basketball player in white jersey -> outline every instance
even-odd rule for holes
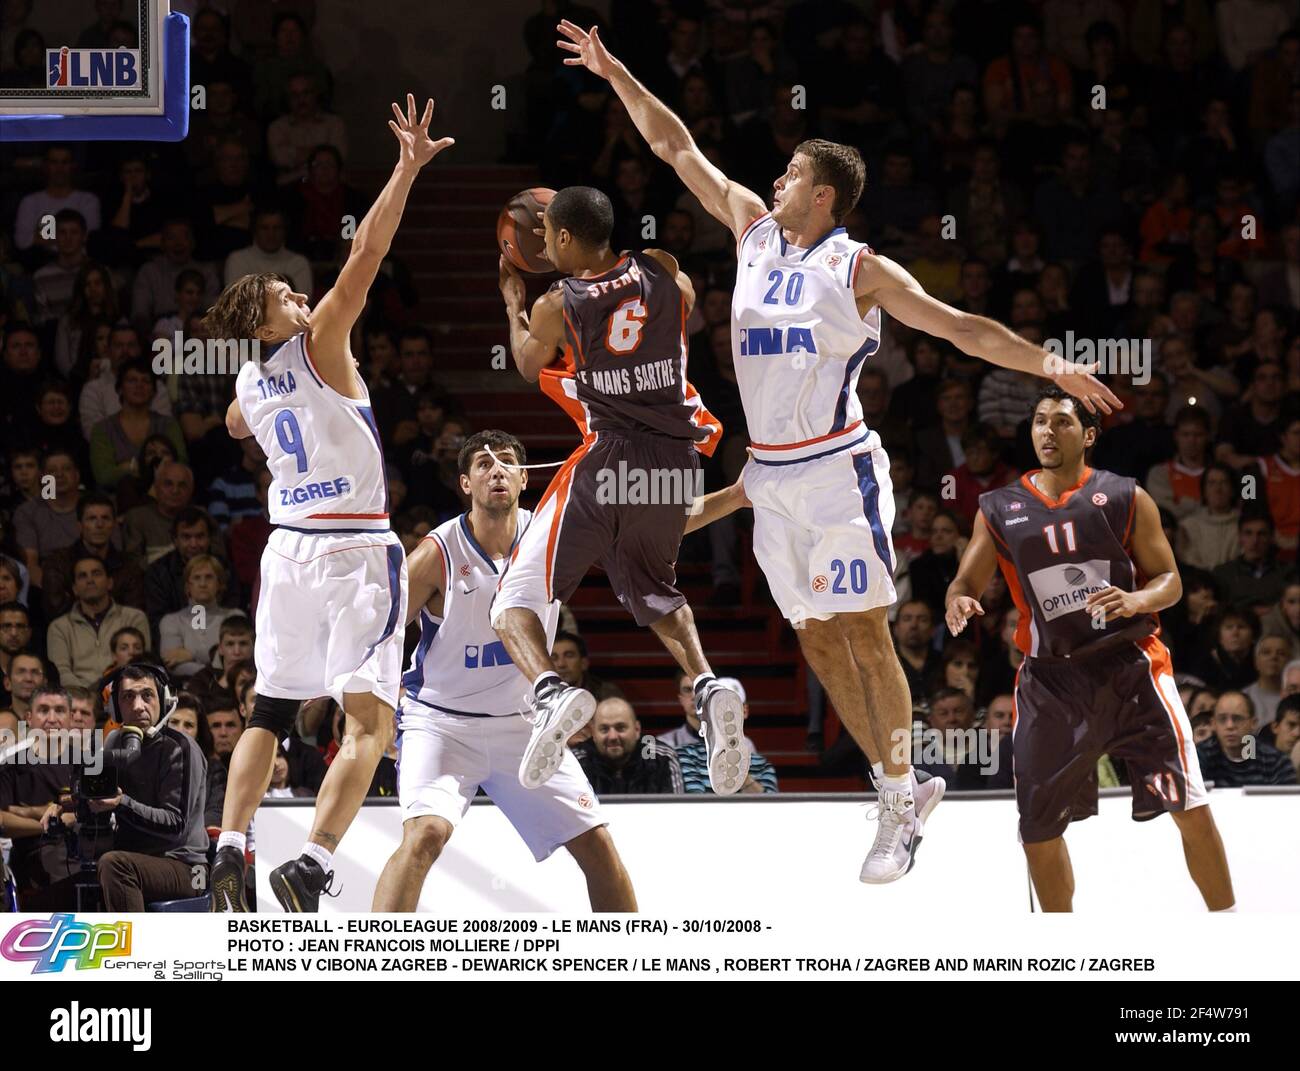
[[[328,694],[343,707],[353,746],[332,763],[318,795],[314,827],[300,857],[277,868],[270,876],[272,889],[286,911],[314,911],[330,883],[332,855],[361,805],[379,761],[393,737],[393,713],[398,696],[406,602],[406,570],[403,550],[389,523],[388,492],[381,446],[367,391],[349,347],[349,336],[401,219],[407,196],[419,170],[453,141],[429,137],[433,100],[419,118],[409,94],[405,114],[393,104],[400,157],[391,177],[358,228],[349,257],[334,286],[313,310],[282,276],[248,275],[228,286],[206,317],[210,338],[255,338],[261,345],[260,359],[242,367],[225,421],[232,437],[256,437],[273,478],[269,493],[270,518],[275,527],[262,558],[256,629],[257,701],[231,760],[220,837],[211,879],[213,911],[245,911],[244,835],[269,782],[276,748],[293,729],[301,701]]]
[[[490,610],[499,577],[533,516],[517,504],[527,479],[525,450],[518,440],[502,431],[481,431],[468,438],[458,460],[461,489],[471,497],[471,510],[429,533],[411,554],[409,620],[420,620],[421,638],[402,681],[405,691],[398,713],[398,786],[404,838],[381,874],[372,906],[376,912],[415,911],[426,876],[482,786],[540,862],[563,845],[583,870],[593,911],[636,911],[636,899],[591,786],[574,755],[566,747],[557,771],[539,787],[525,788],[517,774],[531,736],[529,680],[519,672],[491,625]],[[703,497],[699,511],[688,519],[688,531],[744,506],[743,487],[735,486]],[[552,600],[542,619],[548,650],[554,640],[560,603]]]
[[[886,613],[894,598],[891,529],[894,511],[888,461],[875,433],[864,425],[855,386],[862,364],[879,345],[882,309],[911,327],[948,340],[963,352],[999,365],[1046,376],[1050,355],[993,321],[957,310],[928,295],[905,269],[848,237],[840,223],[856,204],[865,182],[865,166],[857,149],[818,139],[797,146],[784,174],[775,179],[772,212],[757,194],[729,180],[698,149],[685,125],[607,52],[595,28],[589,33],[565,19],[558,26],[567,65],[581,65],[609,81],[652,150],[672,168],[708,212],[731,229],[738,242],[738,273],[733,299],[733,353],[754,456],[742,476],[754,509],[754,550],[779,608],[796,626],[801,648],[850,733],[868,755],[879,794],[880,829],[859,876],[866,883],[892,882],[910,870],[925,818],[943,795],[942,779],[916,782],[909,762],[912,710],[908,688],[891,639]],[[1067,363],[1051,378],[1090,407],[1119,405],[1117,399],[1083,368]]]

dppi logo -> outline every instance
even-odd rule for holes
[[[131,949],[131,922],[92,925],[76,921],[72,914],[54,914],[47,920],[30,920],[13,927],[0,942],[0,955],[11,961],[35,961],[34,973],[60,972],[70,962],[77,970],[101,967],[104,958],[129,956]]]
[[[127,89],[138,88],[140,84],[140,51],[131,49],[71,49],[66,46],[57,49],[47,49],[47,88],[112,88]]]

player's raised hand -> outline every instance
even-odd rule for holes
[[[953,636],[957,636],[965,629],[969,619],[974,616],[983,616],[984,612],[978,600],[969,596],[957,596],[947,604],[945,619],[950,631]]]
[[[1092,374],[1092,367],[1072,362],[1063,362],[1063,366],[1050,376],[1061,389],[1081,401],[1088,410],[1094,413],[1099,410],[1107,414],[1123,407],[1123,403],[1114,395],[1112,391]]]
[[[514,310],[523,308],[526,300],[526,290],[524,282],[520,274],[504,256],[499,256],[499,287],[508,308]]]
[[[421,116],[417,120],[414,95],[408,93],[405,114],[395,102],[391,106],[397,121],[389,120],[388,124],[399,141],[400,163],[420,169],[442,151],[455,143],[454,138],[446,137],[434,141],[429,134],[429,127],[434,109],[434,101],[430,97]]]
[[[557,42],[558,48],[575,54],[562,60],[565,65],[584,66],[597,76],[607,79],[611,76],[617,62],[600,40],[597,28],[593,26],[589,32],[566,19],[557,24],[557,30],[566,38]]]

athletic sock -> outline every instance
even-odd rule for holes
[[[329,872],[333,853],[313,842],[308,842],[300,854],[310,858],[319,864],[323,871]]]
[[[706,671],[694,679],[693,684],[693,690],[697,698],[703,688],[716,679],[715,675],[710,671]]]
[[[886,775],[881,777],[879,790],[882,795],[885,791],[897,793],[906,798],[910,804],[914,802],[912,777],[910,771],[902,776]]]
[[[556,685],[562,685],[564,681],[553,671],[546,671],[541,674],[534,680],[533,685],[534,695],[540,698],[542,692]]]
[[[238,850],[242,855],[246,850],[246,834],[234,831],[223,831],[219,836],[217,846],[219,850],[228,847],[232,847]]]
[[[1228,908],[1212,910],[1210,913],[1237,913],[1237,907],[1235,903]]]
[[[874,762],[871,767],[873,781],[878,786],[883,782],[884,776],[883,763],[879,762]]]

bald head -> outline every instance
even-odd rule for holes
[[[159,463],[155,471],[155,488],[165,479],[174,479],[187,480],[192,483],[193,479],[193,472],[185,463],[172,459],[165,459]]]
[[[168,515],[174,515],[190,504],[194,491],[194,479],[192,471],[188,466],[178,461],[167,460],[160,463],[155,472],[153,489],[159,508]]]
[[[1216,702],[1212,724],[1222,750],[1231,758],[1236,759],[1241,753],[1245,736],[1254,732],[1255,720],[1253,701],[1245,694],[1238,691],[1225,691]]]
[[[592,739],[597,752],[608,762],[616,767],[621,767],[634,757],[641,732],[640,724],[632,707],[625,699],[611,698],[599,702],[592,720]]]

